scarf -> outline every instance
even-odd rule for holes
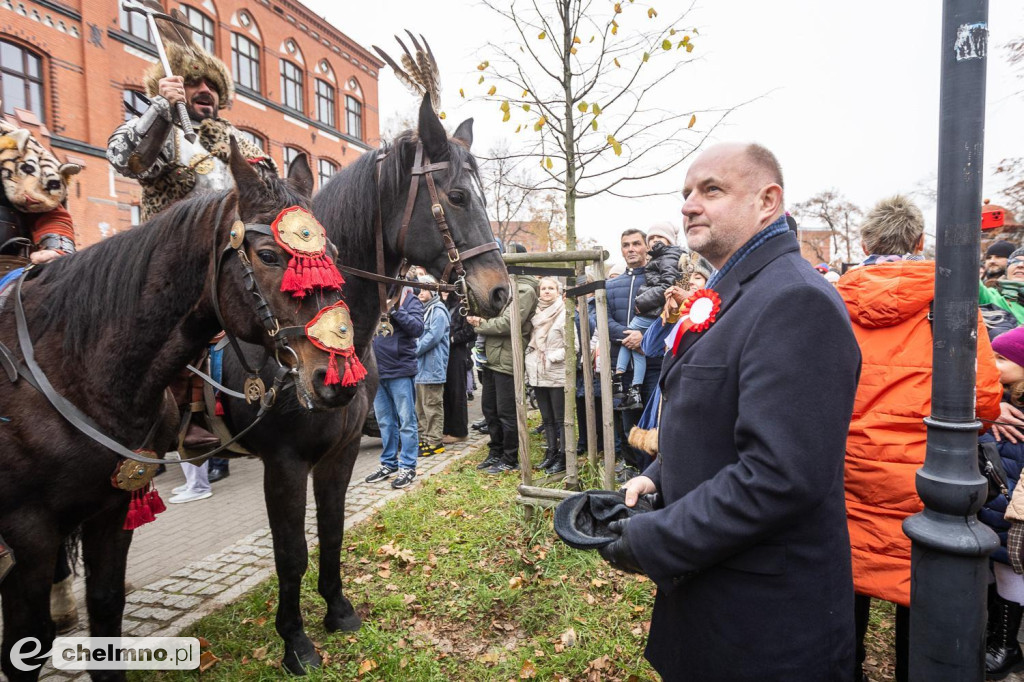
[[[707,283],[706,288],[713,289],[724,277],[727,273],[750,254],[769,240],[790,231],[784,214],[775,221],[761,230],[730,257],[723,267],[712,276],[711,280]]]
[[[544,344],[552,328],[559,317],[564,316],[565,310],[564,302],[560,296],[553,301],[547,303],[539,301],[536,313],[531,319],[533,331],[529,346],[543,353],[547,349],[537,343]]]

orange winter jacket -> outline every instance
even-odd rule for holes
[[[856,593],[909,606],[911,541],[902,533],[902,520],[924,508],[915,489],[915,474],[925,460],[926,428],[922,420],[931,413],[932,331],[928,316],[934,293],[934,261],[902,261],[865,266],[848,272],[839,280],[838,291],[846,303],[862,355],[862,367],[847,444],[845,467],[845,493]],[[976,415],[989,420],[998,418],[1002,389],[987,331],[979,314]]]

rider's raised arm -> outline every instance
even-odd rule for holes
[[[158,177],[174,159],[174,138],[170,104],[164,97],[157,95],[152,97],[150,106],[143,114],[124,123],[113,132],[108,141],[107,158],[118,173],[124,176],[136,179],[148,179]]]

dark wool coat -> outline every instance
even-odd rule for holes
[[[635,311],[643,316],[652,317],[660,313],[665,304],[665,290],[680,279],[679,262],[683,252],[679,246],[666,246],[657,242],[650,252],[651,259],[644,268],[645,280],[640,287],[634,303]]]
[[[416,352],[417,340],[424,332],[424,308],[422,302],[411,292],[402,303],[391,311],[390,318],[394,331],[390,336],[374,336],[372,342],[380,379],[388,379],[416,376],[418,370]]]
[[[984,505],[978,512],[978,519],[993,529],[998,534],[1000,541],[1000,547],[989,557],[993,560],[1006,564],[1010,563],[1006,548],[1007,534],[1011,524],[1004,517],[1009,501],[1006,495],[1000,494]],[[996,443],[1007,477],[1008,488],[1011,498],[1024,468],[1024,443],[1013,443],[1003,440]],[[997,442],[991,434],[987,433],[979,437],[979,442]]]
[[[844,451],[859,374],[860,355],[846,311],[836,291],[800,255],[796,238],[789,233],[771,239],[734,267],[715,287],[723,301],[717,320],[706,332],[685,335],[676,355],[666,354],[661,379],[663,400],[658,459],[644,473],[656,482],[666,507],[634,518],[625,532],[641,566],[658,587],[646,655],[666,681],[850,681],[854,667],[853,583],[843,490]]]
[[[636,298],[646,281],[644,268],[627,268],[624,273],[607,282],[606,288],[609,335],[611,344],[610,357],[613,370],[628,324],[637,315],[634,307]],[[660,371],[660,359],[648,358],[647,375]],[[592,330],[596,330],[596,310],[591,318]],[[632,368],[627,373],[627,381],[632,377]]]

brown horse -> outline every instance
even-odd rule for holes
[[[477,315],[494,316],[502,310],[510,296],[508,275],[498,250],[484,250],[495,243],[477,176],[477,163],[471,152],[472,120],[463,121],[450,139],[426,96],[420,110],[418,130],[403,133],[391,145],[367,154],[338,174],[315,196],[312,209],[338,248],[338,264],[372,272],[377,270],[377,229],[383,246],[384,275],[395,276],[403,260],[423,266],[441,281],[451,260],[436,223],[431,191],[424,173],[414,170],[418,147],[435,168],[431,179],[458,252],[465,255],[465,280],[470,306]],[[300,583],[308,565],[305,525],[308,477],[312,471],[320,549],[318,590],[328,606],[323,621],[327,631],[358,630],[362,621],[342,591],[340,562],[343,539],[345,497],[359,449],[361,428],[375,395],[378,379],[371,344],[379,315],[377,283],[347,273],[346,296],[352,308],[356,348],[369,373],[352,402],[343,409],[320,413],[302,413],[292,400],[257,426],[241,443],[264,461],[264,487],[279,582],[279,603],[275,625],[286,646],[282,666],[295,675],[320,666],[321,658],[304,630],[300,601]],[[225,397],[226,421],[235,434],[252,421],[255,411],[243,401]],[[237,360],[226,354],[223,371],[224,385],[238,387],[244,375]],[[262,351],[254,347],[246,350],[250,363],[258,362]]]
[[[305,161],[294,163],[290,180],[263,183],[232,144],[231,168],[237,189],[182,201],[140,226],[46,266],[22,284],[23,309],[36,360],[56,391],[86,414],[103,433],[131,449],[143,446],[161,453],[171,449],[178,417],[164,390],[221,327],[222,317],[225,331],[274,353],[280,348],[259,316],[269,310],[282,328],[306,325],[323,305],[340,300],[337,292],[298,301],[280,290],[289,255],[272,238],[253,227],[239,247],[237,220],[249,225],[268,224],[288,206],[308,207],[312,176]],[[131,494],[112,486],[111,476],[122,459],[69,424],[23,377],[13,382],[0,371],[0,471],[0,532],[13,550],[17,563],[0,586],[3,614],[2,670],[11,680],[36,679],[55,632],[49,614],[49,593],[58,549],[65,537],[80,525],[85,568],[90,634],[96,637],[120,636],[123,610],[125,567],[133,531],[123,530]],[[327,409],[351,400],[357,389],[323,385],[329,357],[303,336],[289,336],[292,353],[279,353],[294,381],[298,404]],[[24,358],[24,347],[18,343],[12,294],[0,312],[0,342]],[[93,672],[93,679],[124,679],[123,671]],[[12,650],[22,638],[34,638],[39,647],[18,644],[12,660]],[[266,307],[252,293],[261,291]]]

